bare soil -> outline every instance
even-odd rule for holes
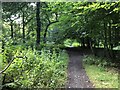
[[[93,84],[91,83],[87,75],[86,76],[86,71],[85,70],[82,63],[83,53],[81,53],[77,51],[67,51],[69,55],[68,71],[68,77],[67,88],[94,88]]]

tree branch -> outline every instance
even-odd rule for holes
[[[33,17],[29,19],[25,24],[25,27],[31,20],[35,17]]]
[[[15,58],[23,58],[25,57],[19,56],[15,57],[12,58],[12,59],[6,67],[1,71],[0,70],[0,74],[4,73],[9,67],[11,65]],[[28,57],[25,56],[26,59]]]
[[[54,22],[50,22],[46,27],[44,35],[44,43],[46,43],[46,36],[48,28],[50,25],[56,23],[60,21],[52,21]]]

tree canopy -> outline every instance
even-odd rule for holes
[[[5,55],[4,59],[4,63],[8,63],[8,67],[12,59],[13,61],[13,56],[17,54],[18,55],[22,53],[22,55],[29,53],[26,49],[30,50],[31,59],[28,61],[26,59],[26,62],[33,63],[35,62],[30,62],[34,57],[35,54],[36,58],[42,58],[41,61],[45,58],[39,55],[45,54],[47,58],[46,50],[45,52],[45,48],[50,50],[49,52],[55,55],[56,58],[62,55],[57,53],[61,51],[58,49],[64,49],[67,47],[77,47],[90,49],[92,52],[92,54],[96,55],[97,51],[97,49],[101,49],[102,47],[103,53],[103,57],[106,57],[118,62],[119,62],[120,57],[119,59],[120,41],[120,0],[119,1],[113,2],[2,2],[2,19],[0,23],[2,23],[2,35],[0,36],[2,48],[2,54]],[[49,56],[48,54],[50,60],[55,57],[49,54]],[[25,68],[27,66],[26,63],[23,67]],[[57,63],[55,60],[52,64]],[[36,84],[35,79],[33,83],[34,84]],[[31,55],[31,52],[34,52],[34,54]],[[73,42],[77,42],[74,45]],[[23,48],[26,51],[22,51]],[[45,68],[49,67],[49,65],[46,67]],[[46,74],[44,73],[43,77]],[[64,45],[67,44],[68,46]],[[36,50],[37,52],[33,51]],[[45,84],[43,85],[46,85],[46,81]],[[62,60],[62,58],[59,59]],[[51,63],[50,66],[52,66]],[[19,61],[21,64],[20,60]],[[18,63],[17,64],[19,67]],[[51,71],[50,74],[51,76]]]

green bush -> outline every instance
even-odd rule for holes
[[[65,51],[60,50],[56,51],[59,53],[56,53],[55,48],[52,52],[49,50],[43,49],[40,51],[33,50],[29,48],[29,49],[22,50],[18,49],[12,52],[17,52],[13,54],[15,55],[11,54],[15,57],[16,56],[21,56],[24,58],[15,58],[14,61],[9,68],[5,73],[7,74],[6,77],[6,82],[10,82],[10,83],[5,84],[5,86],[9,86],[9,85],[13,87],[16,86],[14,87],[35,88],[49,88],[64,87],[64,86],[66,82],[67,76],[66,72],[67,68],[67,61],[68,57]],[[10,81],[10,80],[14,80],[11,82]],[[8,53],[7,55],[9,56]]]
[[[111,60],[104,58],[103,58],[91,55],[85,55],[83,59],[83,61],[87,64],[93,65],[92,64],[104,67],[115,66],[117,66],[113,63],[109,61]]]

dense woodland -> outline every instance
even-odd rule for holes
[[[0,53],[0,56],[3,60],[2,69],[0,73],[2,76],[2,86],[8,87],[12,87],[39,88],[48,87],[52,88],[59,87],[64,87],[66,81],[66,75],[67,61],[68,57],[65,50],[72,48],[76,49],[80,51],[89,50],[93,55],[105,58],[109,58],[109,62],[114,63],[117,68],[120,62],[120,1],[116,2],[32,2],[2,2],[2,35],[0,36],[1,42],[2,53]]]

